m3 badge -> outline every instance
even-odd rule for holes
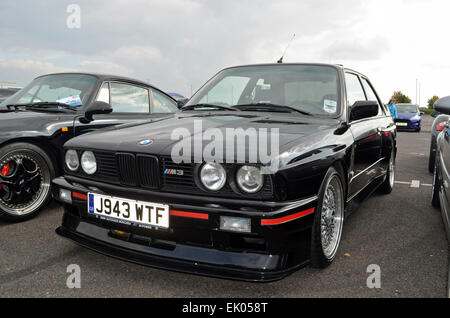
[[[165,175],[173,175],[182,176],[184,175],[184,171],[179,169],[165,169],[164,172]]]

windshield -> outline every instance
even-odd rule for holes
[[[0,104],[0,108],[6,107],[6,105],[17,104],[30,104],[42,102],[55,102],[70,105],[68,106],[78,107],[82,106],[86,102],[93,91],[97,80],[94,76],[78,74],[59,74],[57,75],[50,75],[37,78],[24,88],[14,95],[8,98]]]
[[[400,105],[396,105],[398,114],[399,113],[417,113],[418,111],[418,109],[416,105],[402,105],[398,104]]]
[[[338,71],[332,67],[326,66],[302,65],[266,65],[264,66],[248,66],[232,68],[221,71],[196,93],[186,105],[210,104],[221,106],[232,107],[242,105],[272,104],[281,108],[287,106],[297,110],[315,115],[323,115],[334,116],[340,113],[340,107],[338,97]]]

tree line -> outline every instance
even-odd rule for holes
[[[393,104],[399,104],[403,103],[408,104],[412,103],[412,100],[408,96],[404,94],[400,91],[395,91],[392,96],[391,99]],[[439,97],[435,95],[427,101],[427,107],[430,109],[434,109],[434,104],[439,98]]]

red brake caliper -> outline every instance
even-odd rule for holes
[[[4,165],[1,171],[1,175],[3,176],[7,176],[9,172],[10,168],[10,164],[9,163],[5,165]],[[0,184],[0,190],[4,187],[2,186],[4,185]]]

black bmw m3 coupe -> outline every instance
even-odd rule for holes
[[[53,196],[64,203],[64,215],[57,233],[93,250],[129,261],[160,268],[212,276],[252,281],[270,281],[280,279],[309,262],[314,267],[324,268],[335,259],[347,216],[356,209],[360,201],[378,189],[389,194],[394,187],[396,146],[396,126],[367,77],[357,72],[336,65],[316,64],[265,64],[233,67],[222,70],[206,83],[175,116],[149,124],[141,123],[94,132],[72,139],[65,144],[65,175],[54,180]]]

